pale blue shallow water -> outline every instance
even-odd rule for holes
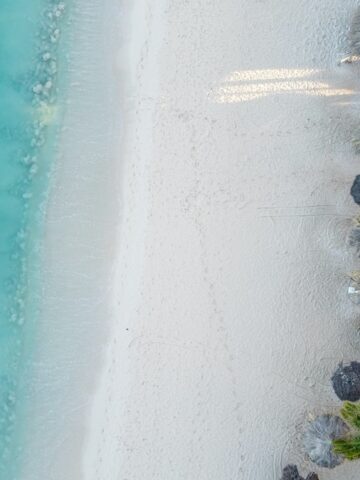
[[[40,245],[41,225],[49,173],[53,161],[57,124],[59,120],[59,103],[57,85],[61,31],[66,18],[67,5],[63,2],[48,0],[1,0],[0,5],[0,478],[6,480],[18,479],[17,472],[21,457],[21,432],[26,426],[25,404],[30,396],[26,368],[31,352],[32,331],[36,328],[35,307],[36,287],[31,279],[35,277],[28,268],[37,264],[33,257],[38,253],[36,246]]]

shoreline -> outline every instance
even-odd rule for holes
[[[111,294],[114,247],[118,227],[119,195],[116,190],[119,174],[118,146],[122,117],[113,110],[113,104],[118,102],[119,88],[114,75],[115,64],[114,49],[118,49],[120,40],[117,30],[119,10],[113,1],[93,1],[90,6],[85,0],[76,0],[69,9],[69,39],[70,51],[66,54],[69,71],[66,83],[64,121],[60,129],[55,166],[52,170],[43,239],[41,247],[42,260],[39,317],[35,341],[36,347],[29,368],[31,374],[29,392],[31,411],[25,434],[21,478],[37,480],[41,478],[64,479],[82,479],[81,454],[87,429],[87,418],[91,394],[100,372],[104,348],[112,318],[108,299]]]

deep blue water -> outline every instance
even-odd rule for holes
[[[48,0],[0,0],[0,7],[0,478],[6,480],[18,478],[16,473],[21,457],[21,430],[27,427],[23,407],[27,397],[24,380],[26,356],[31,349],[31,331],[37,327],[34,316],[35,288],[29,266],[36,263],[29,257],[36,254],[36,245],[40,242],[41,221],[47,182],[53,158],[52,151],[59,114],[57,86],[59,48],[63,24],[65,20],[68,6],[63,2]]]

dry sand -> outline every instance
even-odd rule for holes
[[[84,459],[86,480],[273,480],[280,477],[282,467],[291,460],[308,469],[301,443],[302,426],[316,413],[337,411],[340,405],[330,388],[329,377],[339,361],[357,358],[359,349],[357,312],[346,296],[346,272],[357,265],[344,245],[354,208],[348,193],[354,175],[360,172],[349,142],[359,116],[350,103],[355,101],[358,84],[354,67],[337,64],[346,50],[346,33],[355,1],[333,0],[213,1],[145,0],[136,2],[127,29],[127,70],[132,72],[122,108],[126,107],[125,138],[121,159],[124,165],[122,190],[124,199],[114,298],[116,313],[104,372],[92,409],[91,430]],[[346,464],[333,471],[321,471],[321,479],[358,479],[357,464]]]

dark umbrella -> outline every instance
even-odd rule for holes
[[[348,400],[346,401],[357,402],[360,398],[360,363],[355,361],[354,361],[347,365],[340,364],[335,372],[331,378],[333,388],[335,392],[339,399],[343,401]]]
[[[360,8],[358,8],[355,13],[352,20],[349,38],[350,36],[350,43],[351,53],[354,55],[359,55],[360,53]]]
[[[350,230],[348,237],[348,242],[349,246],[353,248],[357,255],[359,255],[360,253],[360,226],[358,225],[357,225]]]
[[[283,473],[281,479],[282,480],[303,480],[305,479],[299,475],[298,469],[296,465],[288,465],[283,469]],[[306,478],[306,480],[319,480],[317,475],[314,473],[310,473]]]
[[[296,465],[288,465],[283,469],[283,473],[281,479],[282,480],[304,480],[299,474],[298,469]]]
[[[306,480],[319,480],[319,478],[317,474],[315,473],[311,473],[307,476]]]
[[[359,205],[360,205],[360,175],[358,175],[356,176],[350,191],[351,195],[356,203]]]

